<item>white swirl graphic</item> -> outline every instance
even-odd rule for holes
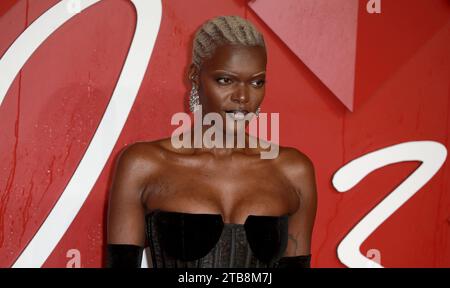
[[[131,0],[135,7],[137,16],[136,28],[128,55],[110,101],[87,150],[62,194],[40,228],[15,262],[13,267],[41,267],[58,243],[78,213],[93,187],[105,165],[125,124],[138,92],[150,59],[160,26],[162,11],[161,0]],[[101,0],[78,0],[76,12],[69,8],[72,0],[62,0],[43,14],[24,31],[9,48],[0,60],[0,106],[16,75],[36,49],[57,29],[74,16]]]
[[[340,243],[337,250],[338,257],[342,263],[349,267],[358,268],[370,267],[379,268],[384,268],[380,264],[365,257],[360,251],[361,244],[389,217],[425,185],[437,172],[441,167],[445,161],[447,156],[447,150],[445,146],[440,143],[433,141],[412,141],[395,145],[372,152],[353,160],[342,167],[336,172],[332,180],[334,187],[340,192],[346,192],[359,183],[362,179],[375,170],[387,165],[408,161],[422,161],[421,165],[392,192],[363,218],[347,235]]]

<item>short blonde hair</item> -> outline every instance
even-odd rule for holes
[[[192,62],[199,70],[204,60],[210,58],[213,54],[217,47],[224,45],[234,45],[257,46],[265,47],[263,35],[256,29],[252,23],[238,16],[219,16],[206,21],[197,31],[193,43]]]

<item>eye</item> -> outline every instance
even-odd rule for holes
[[[228,85],[232,83],[232,80],[230,78],[224,77],[220,77],[216,79],[217,82],[222,85]]]
[[[264,79],[258,79],[260,80],[255,80],[251,82],[252,86],[254,86],[256,88],[261,88],[263,85],[264,87],[265,81]]]

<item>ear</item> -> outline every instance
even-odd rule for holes
[[[192,63],[190,66],[189,70],[188,75],[189,80],[197,87],[198,90],[199,86],[199,71],[197,67]]]

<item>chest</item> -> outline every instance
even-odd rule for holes
[[[249,214],[258,215],[279,215],[294,211],[298,200],[297,195],[283,175],[279,170],[268,162],[248,161],[230,161],[226,162],[214,161],[205,161],[200,163],[190,162],[179,162],[168,165],[161,176],[148,186],[148,190],[146,201],[147,210],[160,209],[170,211],[179,211],[195,213],[223,214],[224,222],[235,223],[243,223]]]

